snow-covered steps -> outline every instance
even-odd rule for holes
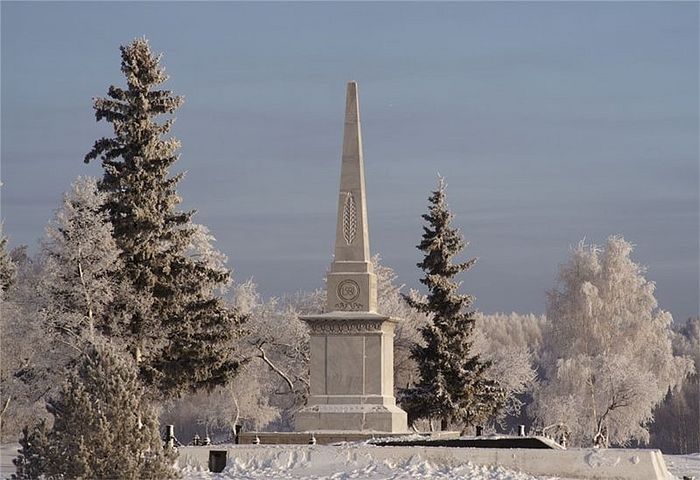
[[[205,447],[184,447],[180,449],[179,464],[182,469],[209,469],[211,450],[220,460],[225,454],[226,460],[224,474],[232,469],[237,471],[254,470],[261,466],[287,472],[294,478],[293,472],[298,471],[301,476],[313,476],[312,472],[321,467],[325,475],[358,469],[360,464],[379,465],[390,469],[394,466],[419,463],[439,468],[454,468],[466,465],[500,467],[511,471],[522,472],[532,475],[576,479],[626,479],[633,480],[650,479],[667,480],[672,478],[667,469],[660,451],[637,449],[522,449],[398,446],[376,446],[365,443],[331,445],[224,445]]]

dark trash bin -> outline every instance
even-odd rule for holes
[[[227,450],[209,450],[209,459],[208,464],[210,472],[219,473],[225,469],[227,461]]]

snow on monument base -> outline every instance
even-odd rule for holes
[[[307,407],[298,412],[296,416],[295,427],[296,431],[305,431],[314,432],[323,430],[392,433],[403,433],[407,431],[407,413],[394,405],[364,404],[366,405],[315,405]]]

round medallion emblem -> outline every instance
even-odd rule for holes
[[[355,281],[347,279],[340,282],[337,287],[337,293],[339,298],[346,302],[350,302],[355,300],[359,296],[360,288],[358,284]]]

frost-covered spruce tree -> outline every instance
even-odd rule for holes
[[[653,408],[661,403],[669,390],[676,388],[693,369],[691,358],[675,356],[672,349],[671,314],[658,308],[654,293],[655,285],[644,277],[645,269],[630,258],[634,246],[620,237],[612,235],[602,249],[581,243],[574,250],[568,263],[560,268],[557,288],[548,293],[547,322],[543,335],[543,352],[544,377],[535,393],[535,401],[532,411],[542,426],[562,424],[570,431],[571,444],[584,446],[616,444],[625,446],[632,441],[649,442],[648,426],[653,419]]]
[[[54,418],[53,427],[48,431],[42,422],[32,430],[26,429],[20,442],[23,447],[15,463],[20,469],[18,478],[36,478],[37,471],[47,478],[89,479],[111,478],[165,479],[179,476],[172,466],[175,453],[164,449],[159,433],[156,413],[144,400],[145,389],[137,376],[137,370],[133,358],[99,337],[95,343],[87,346],[76,370],[72,372],[56,398],[49,402],[49,410]]]
[[[422,216],[428,225],[424,227],[423,239],[417,248],[426,254],[419,266],[426,274],[420,281],[429,289],[424,300],[413,296],[405,296],[408,303],[414,308],[429,317],[427,324],[421,327],[420,332],[424,343],[415,345],[411,353],[418,365],[421,380],[412,387],[398,390],[401,403],[413,419],[439,419],[443,430],[451,424],[472,425],[485,421],[503,407],[505,396],[497,383],[486,375],[489,364],[481,360],[472,349],[475,321],[475,312],[469,310],[473,302],[473,296],[458,293],[459,284],[454,277],[472,266],[476,258],[460,263],[452,263],[453,258],[467,245],[460,232],[450,225],[452,215],[446,202],[444,179],[440,176],[437,190],[429,197],[429,213]]]
[[[237,368],[233,341],[239,330],[239,316],[224,304],[216,292],[229,283],[229,271],[202,256],[199,229],[190,220],[194,213],[177,210],[180,199],[175,190],[182,175],[170,175],[170,169],[178,157],[179,140],[167,136],[173,121],[172,117],[158,124],[159,116],[172,114],[182,103],[182,98],[157,87],[168,79],[159,63],[160,57],[153,54],[146,39],[141,38],[121,48],[121,69],[126,78],[127,89],[110,86],[107,97],[94,99],[94,107],[97,120],[103,119],[112,124],[115,136],[98,140],[85,159],[86,163],[100,157],[105,173],[98,187],[107,195],[106,206],[124,267],[120,275],[136,292],[135,296],[118,299],[113,305],[114,318],[122,322],[118,329],[138,358],[142,378],[164,395],[226,383]]]

